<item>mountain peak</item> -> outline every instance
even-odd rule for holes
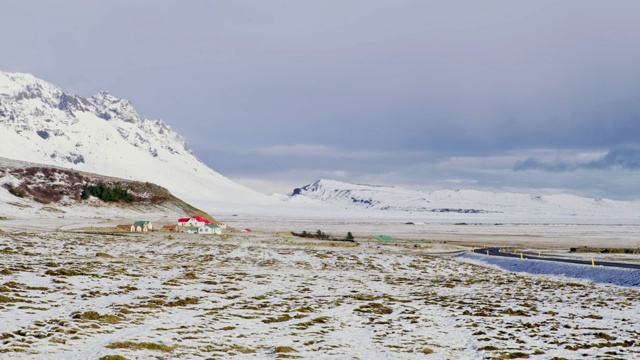
[[[26,100],[39,98],[51,105],[57,106],[62,90],[58,87],[41,79],[37,78],[31,74],[0,72],[0,104],[11,99],[16,100]]]
[[[133,123],[137,123],[141,121],[141,118],[129,100],[123,99],[112,95],[106,91],[102,91],[91,97],[90,100],[96,107],[98,114],[98,116],[105,120],[120,119],[126,122]]]
[[[195,157],[183,138],[162,121],[142,119],[129,100],[116,97],[105,91],[87,99],[64,91],[58,87],[28,74],[0,73],[0,156],[17,160],[65,167],[104,175],[157,183],[180,197],[200,204],[204,201],[234,203],[269,203],[268,197],[240,185],[215,172]]]
[[[18,73],[4,72],[0,71],[0,90],[15,88],[25,87],[29,85],[34,85],[39,83],[43,83],[44,81],[36,77],[31,74],[23,73]]]
[[[306,185],[300,188],[294,189],[292,195],[300,194],[303,190],[306,191],[317,191],[322,188],[329,189],[333,189],[331,191],[356,189],[371,188],[381,189],[382,188],[394,188],[394,186],[384,185],[358,184],[354,183],[350,183],[339,180],[325,179],[319,179],[314,182]]]
[[[441,190],[429,192],[393,186],[384,186],[353,184],[340,181],[322,179],[295,189],[287,199],[299,202],[305,199],[347,209],[367,209],[379,211],[421,214],[443,213],[460,214],[503,214],[499,216],[534,215],[547,216],[552,213],[558,218],[580,214],[588,216],[611,217],[611,208],[619,210],[616,216],[640,213],[640,208],[635,204],[606,200],[585,198],[573,195],[552,195],[532,196],[528,194],[487,192],[476,190]]]

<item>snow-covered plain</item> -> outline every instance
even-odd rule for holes
[[[171,358],[192,359],[215,358],[259,359],[272,358],[379,359],[591,358],[640,359],[639,329],[640,317],[640,289],[548,275],[534,275],[483,265],[484,258],[453,257],[453,253],[465,251],[475,227],[439,222],[440,233],[464,227],[465,233],[448,232],[448,241],[429,238],[427,224],[420,226],[381,221],[337,219],[281,219],[240,215],[220,219],[237,228],[252,227],[252,233],[230,232],[220,237],[162,233],[120,234],[87,232],[67,219],[48,219],[41,228],[29,228],[29,218],[0,221],[0,300],[0,359],[97,359],[109,355],[121,355],[128,359]],[[337,236],[352,230],[359,244],[302,240],[286,232],[319,229]],[[581,231],[579,226],[539,227],[556,231],[548,235],[541,229],[537,237],[521,239],[532,249],[536,240]],[[370,238],[381,232],[398,237],[399,242],[384,245]],[[506,244],[519,242],[507,232],[493,235],[494,241]],[[107,227],[120,221],[116,219],[95,219],[91,225]],[[615,233],[625,226],[610,229]],[[512,230],[520,226],[504,226]]]

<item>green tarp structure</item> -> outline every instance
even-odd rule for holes
[[[377,236],[375,239],[382,242],[394,242],[398,241],[394,238],[390,236],[380,235],[381,236]]]

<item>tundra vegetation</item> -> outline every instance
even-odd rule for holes
[[[0,358],[23,359],[66,358],[135,359],[158,358],[312,358],[317,357],[362,358],[384,357],[401,359],[430,358],[465,359],[471,358],[510,359],[640,358],[640,292],[636,289],[563,279],[529,276],[430,255],[427,245],[419,248],[364,242],[358,247],[334,246],[328,242],[312,242],[286,234],[233,234],[223,241],[177,233],[171,241],[156,234],[115,236],[55,231],[37,233],[5,229],[0,235],[0,347]]]

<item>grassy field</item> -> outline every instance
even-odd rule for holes
[[[464,248],[429,239],[383,244],[361,237],[358,245],[301,239],[276,231],[205,236],[159,233],[123,236],[56,231],[31,232],[13,229],[0,233],[0,359],[143,359],[262,358],[411,359],[511,359],[640,358],[640,293],[638,289],[604,285],[568,279],[524,275],[464,262],[440,254]]]

